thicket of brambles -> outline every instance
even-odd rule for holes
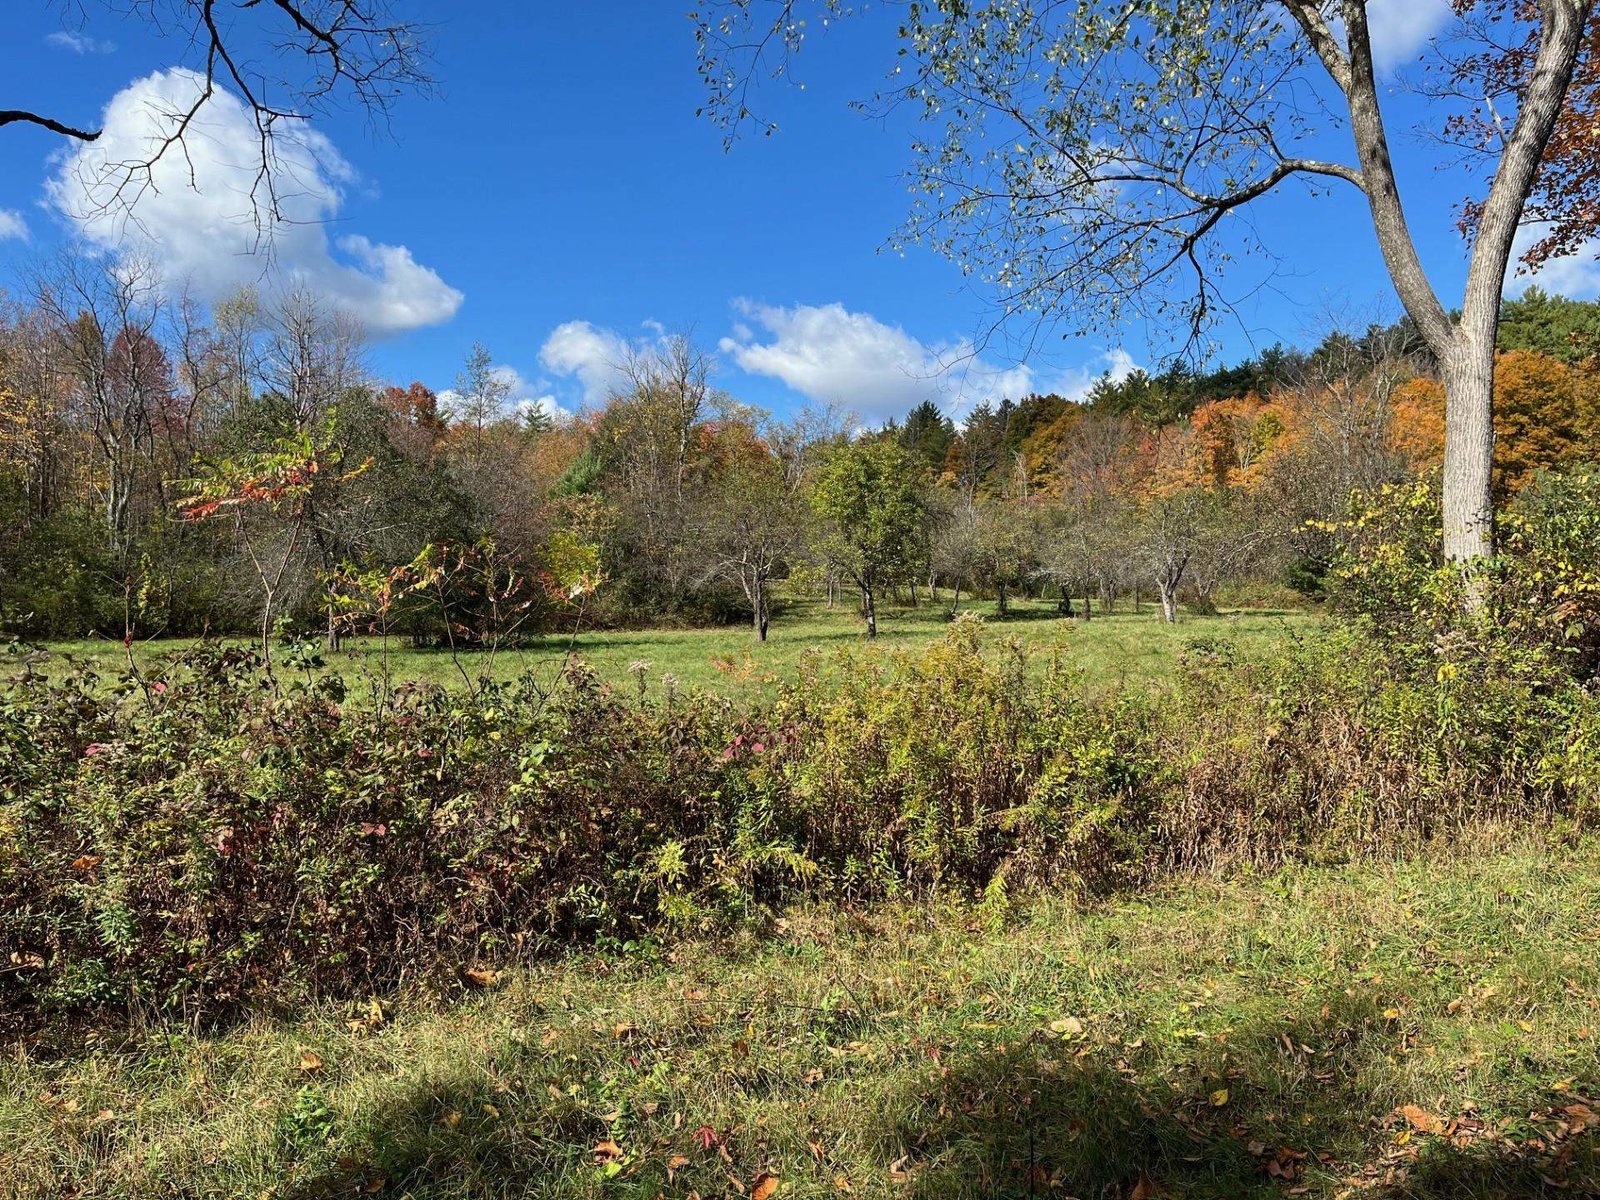
[[[151,271],[74,261],[39,279],[0,317],[0,629],[32,638],[253,632],[262,636],[375,629],[428,642],[479,643],[569,624],[749,620],[763,636],[772,613],[772,583],[860,603],[870,625],[886,592],[914,602],[943,593],[953,612],[965,596],[1049,595],[1085,615],[1124,596],[1207,609],[1230,582],[1282,583],[1318,591],[1334,550],[1323,525],[1342,516],[1350,493],[1429,476],[1442,451],[1442,393],[1427,357],[1405,324],[1329,336],[1308,352],[1275,349],[1229,369],[1101,379],[1082,403],[1044,394],[975,407],[958,427],[931,402],[881,429],[860,433],[838,412],[776,419],[716,390],[714,362],[684,338],[664,338],[631,350],[609,402],[569,420],[511,407],[505,381],[479,347],[450,391],[382,385],[364,366],[361,331],[307,294],[267,302],[248,292],[207,312],[174,298]],[[1533,293],[1506,305],[1498,383],[1499,486],[1507,500],[1544,470],[1562,471],[1600,456],[1599,307]]]

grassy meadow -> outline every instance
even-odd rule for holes
[[[476,977],[454,1004],[409,997],[326,1006],[206,1035],[154,1025],[58,1060],[18,1050],[0,1067],[0,1188],[10,1197],[475,1197],[1162,1197],[1581,1197],[1600,1192],[1600,849],[1501,848],[1408,864],[1299,868],[1245,882],[1190,881],[1085,908],[1047,898],[1017,910],[930,906],[796,912],[714,944],[606,945],[539,968]]]
[[[761,692],[792,676],[803,655],[819,652],[826,657],[865,644],[865,626],[851,605],[828,607],[823,600],[803,598],[783,602],[763,645],[743,626],[580,631],[576,634],[538,638],[487,657],[479,652],[413,647],[400,638],[383,645],[371,638],[351,638],[341,652],[325,655],[326,669],[341,672],[354,687],[384,678],[455,686],[487,669],[495,678],[512,678],[529,671],[553,676],[569,653],[592,665],[602,678],[632,691],[640,680],[629,668],[644,663],[642,680],[648,689],[659,688],[663,675],[675,675],[681,686],[740,695]],[[992,600],[963,602],[961,610],[982,613],[995,633],[1039,652],[1059,646],[1092,680],[1104,684],[1160,682],[1180,655],[1195,638],[1225,638],[1246,652],[1303,629],[1318,618],[1312,610],[1245,608],[1209,615],[1183,614],[1175,626],[1161,622],[1158,607],[1147,603],[1135,614],[1126,603],[1087,622],[1060,616],[1054,602],[1014,601],[1006,618],[997,618]],[[914,647],[933,641],[948,629],[948,603],[883,608],[877,644],[885,648]],[[108,676],[124,668],[127,654],[119,642],[83,640],[53,643],[39,669],[61,673],[76,663]],[[192,639],[158,639],[135,644],[135,660],[144,664],[192,643]],[[17,669],[0,660],[0,672]]]

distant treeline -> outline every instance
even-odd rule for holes
[[[0,316],[0,630],[36,638],[212,633],[296,634],[378,630],[428,642],[483,643],[576,623],[748,621],[764,637],[773,611],[772,584],[859,604],[870,625],[885,593],[959,606],[965,596],[1047,595],[1089,614],[1132,593],[1205,609],[1230,582],[1286,583],[1316,591],[1332,550],[1321,524],[1346,512],[1350,495],[1433,471],[1442,450],[1442,392],[1429,357],[1407,323],[1331,334],[1309,350],[1275,347],[1232,367],[1102,377],[1081,401],[1038,394],[974,407],[959,426],[931,401],[866,434],[833,409],[777,419],[717,389],[714,359],[680,336],[637,345],[621,365],[624,382],[601,408],[559,420],[535,406],[516,410],[488,351],[478,346],[449,392],[383,384],[364,364],[362,330],[307,293],[269,301],[248,291],[206,312],[173,295],[153,273],[75,260],[36,280]],[[1540,472],[1600,459],[1600,306],[1530,292],[1505,306],[1497,381],[1498,489],[1508,498]]]

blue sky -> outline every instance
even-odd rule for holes
[[[1050,336],[1020,361],[992,342],[955,377],[938,374],[992,316],[953,266],[921,250],[898,255],[882,248],[906,210],[907,127],[861,117],[847,103],[867,96],[893,59],[893,27],[881,12],[837,26],[808,45],[800,67],[806,90],[768,85],[759,98],[782,132],[724,151],[719,131],[694,114],[701,97],[686,4],[633,0],[577,5],[484,0],[434,9],[438,95],[403,100],[388,131],[373,131],[359,112],[318,117],[305,166],[314,183],[292,201],[304,222],[275,239],[276,272],[293,271],[363,317],[375,331],[370,361],[383,378],[447,387],[474,340],[487,343],[523,398],[571,409],[602,396],[624,343],[686,329],[719,354],[718,384],[741,399],[780,410],[835,399],[876,422],[929,395],[957,413],[971,400],[1039,388],[1077,389],[1109,366],[1152,363],[1167,347],[1160,332],[1135,327],[1095,341]],[[14,126],[0,132],[0,268],[13,282],[31,258],[72,237],[114,254],[142,237],[167,271],[206,296],[264,272],[247,228],[218,219],[239,209],[239,153],[222,110],[200,148],[203,197],[169,186],[141,214],[141,230],[69,218],[76,176],[57,138]],[[1238,285],[1265,281],[1220,335],[1222,357],[1315,338],[1332,307],[1356,318],[1396,313],[1359,194],[1344,189],[1314,200],[1296,188],[1250,212],[1277,261],[1242,267]],[[7,98],[79,124],[125,127],[151,98],[182,90],[179,49],[133,22],[108,17],[62,26],[62,6],[29,3],[12,13]],[[1420,97],[1394,85],[1389,113],[1418,242],[1448,305],[1459,291],[1465,260],[1450,210],[1467,182],[1431,167],[1437,151],[1409,130],[1431,117]],[[1381,47],[1391,63],[1412,58],[1444,21],[1444,0],[1373,0]],[[1571,293],[1594,294],[1593,266],[1587,261],[1559,265],[1549,283]]]

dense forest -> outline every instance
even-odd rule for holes
[[[362,329],[311,294],[240,295],[208,311],[173,295],[150,267],[110,269],[81,259],[34,280],[0,315],[0,629],[29,637],[242,633],[339,636],[379,628],[421,641],[470,643],[586,623],[749,622],[766,637],[774,587],[859,604],[871,630],[884,597],[959,606],[965,596],[1047,595],[1083,617],[1123,600],[1210,609],[1222,587],[1282,583],[1315,595],[1332,550],[1326,523],[1345,514],[1350,495],[1436,471],[1443,449],[1443,391],[1429,354],[1406,322],[1329,335],[1310,349],[1273,348],[1233,366],[1102,377],[1081,399],[1036,394],[974,406],[958,423],[931,401],[873,431],[836,409],[777,418],[717,389],[715,357],[678,335],[635,345],[619,366],[625,382],[603,406],[567,419],[513,407],[487,348],[476,346],[449,390],[383,382],[368,369]],[[1544,471],[1600,458],[1600,306],[1530,291],[1504,305],[1496,382],[1497,490],[1506,499]]]

